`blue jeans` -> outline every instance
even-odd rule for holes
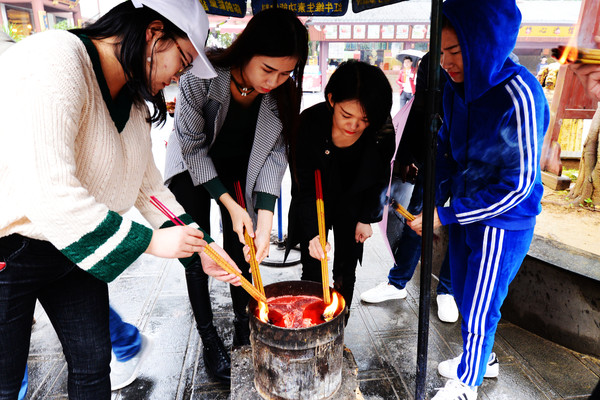
[[[388,277],[388,282],[399,289],[403,289],[412,277],[421,256],[422,238],[413,231],[407,224],[403,223],[403,226],[400,239],[394,243],[392,250],[394,257],[394,266],[390,269]],[[421,213],[423,206],[423,173],[418,173],[407,210],[414,215]],[[437,294],[452,294],[448,252],[447,250],[440,271],[439,282],[436,290]],[[399,187],[402,192],[401,181],[394,178],[393,187]],[[395,198],[400,198],[402,194],[397,191],[391,195]],[[390,215],[390,222],[394,220],[398,221],[396,217]]]
[[[24,377],[18,395],[18,400],[24,400],[27,393],[28,385],[28,369],[26,365]]]
[[[48,242],[31,239],[18,235],[0,238],[0,260],[7,265],[0,273],[0,399],[16,399],[22,384],[29,348],[32,322],[36,300],[40,301],[60,340],[68,366],[68,394],[70,399],[110,399],[110,349],[108,292],[106,284],[76,266]]]
[[[112,307],[110,307],[110,336],[112,345],[112,349],[118,361],[124,362],[134,357],[140,349],[142,340],[138,329],[134,325],[124,322]]]

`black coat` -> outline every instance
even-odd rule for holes
[[[307,241],[318,235],[318,228],[316,208],[316,195],[314,173],[315,169],[320,169],[322,177],[326,229],[330,228],[337,218],[346,218],[367,224],[380,221],[385,199],[385,193],[390,177],[390,161],[395,149],[395,136],[390,124],[386,124],[387,129],[382,129],[377,133],[368,127],[355,145],[360,145],[357,149],[355,167],[351,170],[342,170],[333,159],[335,147],[332,141],[332,112],[324,101],[304,111],[301,116],[295,155],[291,154],[292,178],[292,197],[288,220],[288,248],[298,243]]]

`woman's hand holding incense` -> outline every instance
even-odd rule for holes
[[[358,222],[356,226],[355,233],[355,241],[358,243],[364,243],[367,239],[371,237],[373,233],[371,225]]]
[[[200,255],[203,269],[206,274],[213,277],[218,280],[226,282],[235,286],[240,286],[241,284],[240,278],[234,274],[231,274],[222,269],[214,260],[203,251]],[[223,249],[214,242],[208,245],[213,249],[229,263],[233,268],[239,272],[241,272],[235,263]]]
[[[325,259],[326,256],[321,245],[320,240],[320,236],[318,235],[309,241],[309,254],[314,258],[320,260]],[[325,248],[325,249],[328,254],[331,249],[331,245],[327,242]]]
[[[414,221],[407,221],[407,223],[411,229],[416,232],[420,236],[422,236],[423,222],[423,213],[419,213],[421,214],[416,215]],[[441,222],[438,215],[437,209],[438,208],[434,209],[433,224],[433,230],[435,230],[442,226]]]
[[[252,238],[254,235],[254,230],[252,221],[247,211],[243,208],[227,193],[224,193],[219,199],[227,209],[231,217],[233,229],[238,235],[239,239],[242,244],[245,244],[244,233],[244,228]]]
[[[273,212],[268,210],[263,209],[259,209],[257,217],[257,229],[255,233],[254,240],[256,251],[256,258],[259,264],[261,263],[263,259],[269,255],[270,245],[270,238],[272,227],[273,216]]]
[[[151,241],[145,253],[164,258],[186,258],[192,256],[194,253],[201,252],[207,244],[203,239],[203,233],[196,228],[189,226],[175,226],[167,228],[154,230]]]

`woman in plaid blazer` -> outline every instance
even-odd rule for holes
[[[221,210],[224,248],[239,266],[247,265],[243,254],[244,230],[254,237],[259,263],[268,253],[274,208],[287,163],[287,153],[298,119],[302,90],[301,83],[308,50],[308,35],[306,29],[292,11],[270,8],[255,15],[245,29],[228,49],[209,50],[208,55],[217,72],[217,77],[210,79],[198,79],[190,74],[182,75],[175,113],[175,128],[168,142],[165,177],[166,182],[178,200],[197,223],[210,232],[210,201],[215,198]],[[215,378],[228,381],[230,372],[230,360],[213,324],[207,277],[199,260],[186,269],[188,292],[204,348],[204,359],[208,372]],[[246,308],[249,297],[243,289],[230,286],[234,315],[234,345],[249,344],[249,329]],[[242,208],[232,195],[237,181],[241,186],[247,208]],[[241,267],[246,277],[250,279],[248,268]]]

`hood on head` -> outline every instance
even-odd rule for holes
[[[515,45],[521,22],[521,14],[515,0],[446,0],[443,4],[443,13],[455,29],[461,48],[463,58],[464,80],[464,93],[466,102],[474,101],[490,89],[517,72],[519,68],[509,57]]]

